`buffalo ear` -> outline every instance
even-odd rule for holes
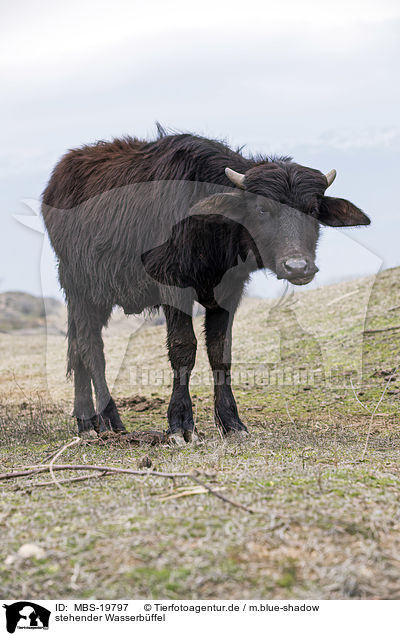
[[[366,215],[357,207],[349,201],[344,199],[324,196],[320,202],[319,211],[319,221],[329,226],[338,227],[366,225],[370,225],[370,218]]]

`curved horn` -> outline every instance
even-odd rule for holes
[[[230,179],[230,181],[240,188],[244,189],[244,185],[245,175],[237,172],[227,167],[226,169],[225,167],[225,172],[226,176]]]
[[[328,187],[332,184],[336,177],[336,173],[337,174],[335,169],[332,169],[332,170],[328,172],[325,176],[325,177],[327,181],[327,187]]]

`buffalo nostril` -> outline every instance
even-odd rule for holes
[[[302,259],[298,259],[292,258],[284,262],[284,266],[287,271],[292,274],[303,274],[307,272],[308,266],[306,260]]]

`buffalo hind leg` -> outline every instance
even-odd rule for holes
[[[74,382],[74,404],[73,415],[76,417],[78,426],[78,434],[83,435],[93,430],[97,424],[97,418],[93,402],[91,377],[83,363],[78,351],[76,327],[71,307],[69,305],[68,310],[68,361],[67,376],[73,374]]]
[[[234,311],[230,312],[218,307],[211,309],[206,309],[205,326],[207,352],[214,379],[214,407],[216,424],[224,434],[247,432],[247,428],[240,420],[236,403],[231,388],[231,352],[232,322]]]
[[[85,434],[93,430],[97,430],[98,426],[98,417],[95,412],[93,404],[91,378],[81,360],[73,371],[74,377],[74,386],[75,392],[74,409],[73,413],[77,419],[78,429],[79,435]]]
[[[191,316],[175,308],[168,306],[163,306],[167,324],[167,341],[169,357],[173,371],[173,384],[172,393],[168,409],[168,436],[178,443],[183,439],[187,442],[192,440],[194,425],[193,419],[192,404],[189,392],[189,380],[195,361],[197,342],[193,329],[192,318]]]
[[[111,311],[102,311],[90,304],[81,302],[73,305],[69,301],[69,370],[74,372],[75,392],[75,402],[74,413],[78,421],[78,430],[82,432],[92,428],[99,433],[109,430],[120,432],[126,430],[121,420],[116,406],[109,392],[105,377],[105,370],[104,347],[101,332],[109,317]],[[92,400],[91,381],[93,384],[96,397],[96,411],[95,413]]]

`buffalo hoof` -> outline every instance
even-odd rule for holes
[[[173,444],[182,445],[180,446],[190,443],[195,443],[200,441],[200,437],[196,430],[182,429],[181,430],[172,432],[167,432],[168,438]]]
[[[95,424],[95,429],[98,435],[102,435],[106,433],[112,432],[112,428],[111,423],[108,419],[104,419],[100,414],[97,419],[96,426]]]
[[[83,440],[90,440],[97,439],[97,434],[94,429],[90,429],[92,430],[83,431],[79,433],[79,437]]]
[[[186,446],[187,441],[184,436],[184,432],[182,431],[178,431],[180,432],[168,433],[167,432],[168,438],[168,439],[172,445],[182,446]]]
[[[105,410],[99,415],[95,415],[91,418],[85,419],[77,418],[78,430],[78,435],[83,439],[88,439],[95,438],[99,435],[104,436],[108,436],[112,433],[118,433],[122,434],[127,432],[119,417],[117,412],[118,419],[115,418],[115,413],[111,412],[113,419],[110,416],[110,411]]]
[[[83,439],[89,439],[97,437],[96,433],[97,421],[97,415],[86,419],[77,418],[78,431],[78,435]]]
[[[128,430],[127,432],[124,426],[121,430],[121,428],[117,428],[113,426],[110,420],[106,420],[99,416],[98,419],[98,425],[96,430],[99,437],[106,439],[120,435],[124,435],[128,434]]]
[[[199,432],[195,429],[191,430],[184,430],[183,435],[184,438],[187,443],[199,443],[204,439],[204,435],[197,433]]]
[[[225,421],[221,421],[221,417],[216,417],[216,423],[217,427],[221,430],[224,436],[227,437],[237,436],[246,437],[249,435],[248,431],[246,427],[240,420],[232,421],[233,420]]]
[[[121,433],[126,431],[125,427],[121,420],[116,406],[114,401],[111,397],[110,400],[105,409],[100,413],[98,425],[98,432],[101,433],[111,430],[116,433]]]
[[[241,429],[228,429],[226,433],[225,432],[225,437],[228,439],[236,440],[245,439],[249,437],[250,435],[249,431],[245,428]]]

